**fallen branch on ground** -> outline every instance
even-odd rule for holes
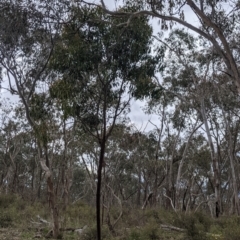
[[[184,229],[169,225],[161,224],[161,226],[160,224],[161,228],[171,230],[182,232],[183,232],[187,231]]]

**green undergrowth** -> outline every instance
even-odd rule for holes
[[[236,216],[224,217],[223,216],[218,219],[213,219],[208,215],[200,212],[188,214],[180,212],[178,213],[160,208],[150,208],[143,210],[136,208],[124,208],[122,211],[122,216],[120,220],[117,220],[121,211],[117,208],[111,208],[109,214],[105,208],[104,211],[102,230],[102,240],[158,240],[162,239],[177,240],[235,240],[240,239],[240,218]],[[42,240],[52,227],[47,224],[38,224],[39,220],[37,216],[51,223],[51,219],[50,210],[47,204],[43,204],[38,202],[32,203],[25,201],[18,196],[14,195],[0,195],[0,239],[9,239],[5,234],[16,235],[16,239],[32,239],[38,236]],[[88,240],[96,240],[95,207],[80,201],[70,205],[63,211],[60,207],[59,216],[60,225],[62,230],[62,239],[75,240],[73,239]],[[73,230],[85,227],[84,233],[80,236]]]

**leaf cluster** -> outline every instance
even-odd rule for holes
[[[152,28],[149,26],[147,18],[143,16],[133,19],[127,26],[122,24],[121,19],[108,16],[103,13],[101,9],[84,6],[83,7],[72,10],[72,22],[64,26],[59,41],[54,50],[54,54],[50,61],[49,68],[58,73],[59,77],[53,83],[50,89],[51,97],[59,99],[64,110],[68,115],[75,116],[80,114],[85,117],[89,117],[95,115],[103,101],[107,102],[107,108],[110,109],[114,104],[118,104],[119,98],[126,91],[132,91],[134,96],[139,97],[150,92],[155,86],[151,79],[155,72],[155,68],[158,61],[157,57],[152,57],[151,52],[151,41]],[[131,8],[130,5],[125,8]]]

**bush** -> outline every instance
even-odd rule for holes
[[[158,240],[159,238],[159,226],[154,224],[155,225],[148,225],[144,228],[142,233],[144,237],[144,239],[149,240]]]
[[[79,201],[78,203],[71,205],[69,205],[64,213],[62,213],[62,215],[65,219],[64,221],[66,225],[65,227],[69,226],[72,227],[76,227],[88,225],[88,226],[92,225],[95,221],[95,211],[94,207],[92,207],[83,202]]]
[[[6,228],[11,226],[12,224],[12,218],[10,214],[3,212],[0,211],[0,228]]]
[[[81,237],[81,240],[96,240],[97,233],[97,229],[94,225],[93,227],[87,227],[84,231]],[[111,239],[111,235],[107,227],[105,226],[103,226],[101,230],[102,238],[103,239],[109,240]]]
[[[213,222],[211,217],[203,213],[199,212],[195,213],[194,214],[195,218],[196,218],[200,225],[201,224],[203,228],[203,231],[207,232],[209,231],[211,226]]]
[[[14,203],[16,196],[12,195],[0,195],[0,209],[4,209],[9,207],[10,205]]]
[[[196,213],[187,216],[183,219],[183,223],[187,231],[186,234],[187,239],[192,240],[203,240],[207,239],[207,232],[210,228],[211,224],[210,220],[207,217],[200,213]]]
[[[240,218],[238,217],[233,217],[229,218],[226,222],[226,224],[223,230],[223,233],[224,239],[231,240],[239,240],[240,236],[240,227],[239,229],[240,222]]]
[[[135,228],[131,229],[126,239],[129,240],[156,240],[161,239],[160,236],[160,229],[159,225],[155,224],[147,224],[147,225],[141,228]]]
[[[128,240],[142,240],[142,236],[139,230],[133,229],[132,229],[127,239]]]

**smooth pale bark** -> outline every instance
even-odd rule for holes
[[[160,129],[156,128],[158,129],[158,142],[156,147],[155,162],[155,167],[154,171],[155,177],[153,189],[153,195],[152,199],[153,205],[157,206],[156,205],[157,203],[158,189],[162,182],[162,180],[161,179],[159,183],[158,168],[159,157],[158,155],[161,148],[162,135],[164,127],[165,115],[165,108],[163,105],[163,108],[161,112],[161,122]],[[165,180],[165,175],[164,178]]]
[[[138,174],[138,181],[137,196],[137,201],[136,201],[138,206],[142,205],[141,204],[141,190],[142,186],[141,188],[142,184],[141,179],[141,173],[139,169]]]
[[[45,145],[45,151],[46,159],[44,160],[42,156],[42,144],[40,141],[39,137],[37,137],[37,140],[38,155],[42,170],[46,173],[46,178],[48,190],[49,198],[49,202],[51,210],[53,222],[53,236],[55,239],[59,237],[60,233],[59,226],[58,214],[58,210],[56,202],[55,195],[53,187],[53,183],[52,174],[49,168],[49,162],[47,156],[48,155],[47,150]],[[15,71],[16,68],[17,70],[17,62],[16,65],[8,67],[7,65],[4,65],[8,73],[9,82],[13,81],[10,77],[9,73],[10,73],[16,85],[17,91],[18,94],[23,103],[26,116],[27,120],[29,124],[32,128],[37,136],[38,136],[39,132],[38,133],[37,126],[38,126],[31,116],[29,102],[34,93],[34,90],[38,80],[38,77],[33,81],[31,91],[26,95],[24,88],[21,84],[21,80],[20,80],[18,75]],[[46,67],[52,52],[52,49],[51,49],[47,60],[43,67],[38,74],[39,74],[39,76],[43,73]]]
[[[182,157],[179,164],[177,176],[176,181],[176,207],[175,205],[176,210],[180,210],[180,205],[178,199],[180,199],[180,189],[181,185],[180,183],[181,179],[182,171],[183,166],[189,146],[190,141],[191,143],[192,137],[197,130],[198,129],[200,128],[202,124],[201,123],[198,127],[197,125],[198,123],[198,119],[197,119],[193,127],[193,129],[189,136],[186,144],[184,150]]]
[[[167,162],[167,168],[166,166],[167,171],[166,176],[166,207],[167,209],[171,209],[175,203],[175,197],[173,179],[173,160],[176,150],[177,143],[180,137],[180,135],[182,128],[179,128],[177,136],[175,138],[174,143],[172,148],[171,157]]]
[[[66,131],[66,120],[63,120],[63,129],[64,147],[63,155],[62,170],[62,175],[61,179],[62,185],[62,192],[63,190],[62,196],[64,204],[64,207],[63,207],[65,210],[69,203],[69,199],[70,189],[72,185],[73,174],[72,170],[71,157],[68,157],[67,154],[67,149],[68,145]]]
[[[187,0],[181,7],[181,9],[184,5],[188,5],[200,21],[202,26],[198,27],[188,22],[180,16],[176,17],[176,16],[164,14],[156,9],[156,5],[158,1],[148,1],[146,10],[142,10],[135,12],[128,12],[121,10],[110,10],[107,8],[104,0],[100,0],[101,5],[92,3],[91,4],[99,7],[103,9],[108,14],[120,17],[128,17],[128,20],[121,25],[129,25],[130,21],[134,18],[143,15],[150,16],[154,18],[160,19],[166,22],[175,22],[195,32],[209,41],[213,45],[215,50],[220,56],[223,60],[227,69],[227,73],[234,81],[237,88],[239,95],[240,93],[240,73],[237,64],[230,47],[230,44],[225,36],[221,27],[216,24],[210,17],[205,14],[204,9],[205,0],[200,0],[198,6],[193,0]],[[210,31],[204,31],[207,27],[215,32],[215,38]],[[216,6],[212,3],[214,8]],[[236,7],[237,10],[237,4]]]
[[[223,109],[222,110],[222,111],[226,128],[226,130],[228,138],[228,156],[230,161],[230,165],[232,176],[233,195],[234,201],[234,212],[238,213],[236,214],[239,215],[240,213],[240,208],[238,194],[237,179],[235,171],[234,159],[233,150],[233,137],[230,128],[230,123],[227,119],[226,115]],[[228,119],[231,119],[229,115]]]
[[[208,142],[210,149],[211,156],[212,162],[213,171],[214,175],[214,182],[215,196],[216,204],[217,202],[220,209],[221,209],[220,189],[220,183],[219,168],[218,157],[217,159],[216,153],[213,142],[208,123],[206,114],[205,107],[204,99],[203,98],[200,100],[201,106],[201,113],[203,120],[207,136]],[[216,216],[218,215],[216,210]]]

